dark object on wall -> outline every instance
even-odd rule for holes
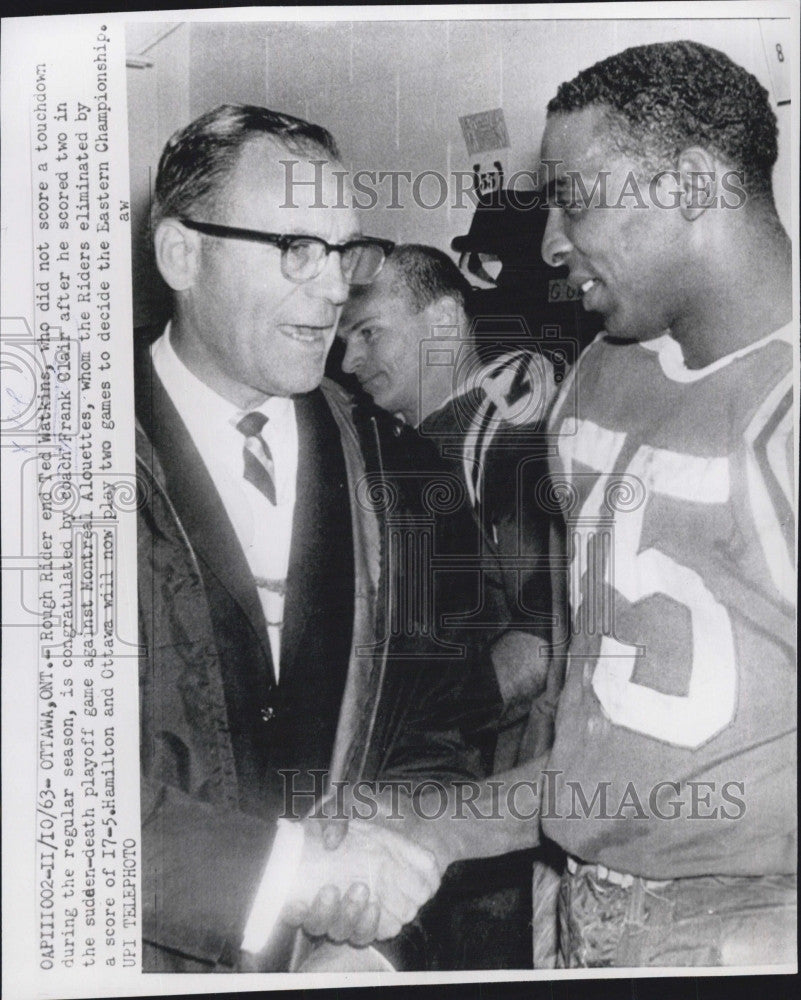
[[[538,343],[562,375],[602,327],[601,318],[584,310],[578,295],[567,283],[568,267],[552,268],[542,260],[541,247],[548,215],[543,197],[539,192],[499,189],[479,198],[469,232],[452,240],[451,248],[461,254],[460,266],[475,289],[467,308],[473,320],[473,332],[482,360],[488,361],[506,351]]]

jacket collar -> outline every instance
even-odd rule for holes
[[[184,424],[153,369],[149,351],[146,345],[136,356],[135,384],[137,416],[147,435],[163,472],[167,493],[198,558],[206,570],[214,574],[223,586],[241,607],[260,643],[267,662],[272,670],[272,660],[264,616],[251,572],[212,480]]]

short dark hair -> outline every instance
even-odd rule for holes
[[[778,154],[777,121],[766,90],[756,78],[721,52],[690,40],[635,46],[599,62],[559,86],[557,93],[547,106],[548,114],[578,111],[595,105],[607,109],[611,138],[619,150],[654,167],[668,163],[674,166],[677,155],[690,145],[702,145],[743,175],[743,187],[750,196],[772,199],[771,173]]]
[[[453,297],[463,309],[467,308],[471,287],[451,258],[437,248],[420,244],[400,244],[394,248],[385,266],[391,277],[390,294],[405,296],[416,312],[420,312],[432,303],[445,296]]]
[[[324,128],[289,115],[252,105],[223,104],[205,113],[172,135],[165,146],[159,162],[151,220],[153,230],[164,217],[186,215],[199,206],[208,214],[213,211],[223,181],[236,166],[242,148],[251,141],[265,137],[274,139],[295,155],[321,155],[332,160],[339,160],[338,148],[331,134]]]

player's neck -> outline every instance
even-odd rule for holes
[[[690,368],[703,368],[721,358],[760,340],[790,322],[792,315],[792,262],[790,244],[784,233],[779,240],[774,232],[770,238],[753,239],[730,245],[726,255],[719,255],[709,272],[709,282],[702,295],[698,295],[671,325],[672,334],[682,347],[686,365]]]

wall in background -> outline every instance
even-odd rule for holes
[[[191,120],[189,98],[190,36],[187,25],[172,26],[149,23],[129,26],[126,35],[126,47],[129,54],[141,54],[153,65],[143,68],[128,68],[127,82],[132,233],[133,309],[135,327],[154,322],[169,311],[169,295],[155,267],[149,236],[149,216],[152,190],[161,149],[171,134]]]
[[[338,139],[346,166],[353,170],[435,172],[451,180],[455,172],[469,173],[477,162],[485,172],[499,159],[507,176],[536,168],[547,103],[560,83],[593,62],[633,44],[689,37],[721,49],[756,75],[771,90],[772,82],[759,20],[648,20],[616,21],[449,21],[305,23],[199,23],[175,25],[132,25],[128,32],[128,53],[145,53],[153,67],[128,71],[132,206],[134,229],[134,300],[137,325],[157,317],[163,303],[145,239],[151,180],[164,142],[175,129],[216,104],[233,101],[263,104],[326,125]],[[363,231],[401,241],[426,242],[448,250],[452,237],[468,230],[473,206],[453,179],[443,205],[428,209],[414,203],[409,182],[399,180],[399,208],[391,208],[390,181],[375,182],[379,204],[362,212]],[[502,107],[510,146],[471,156],[466,148],[458,117]],[[781,156],[775,176],[779,214],[789,226],[791,195],[790,146],[790,107],[779,107]],[[440,184],[431,177],[419,187],[419,196],[430,206],[443,198]]]

